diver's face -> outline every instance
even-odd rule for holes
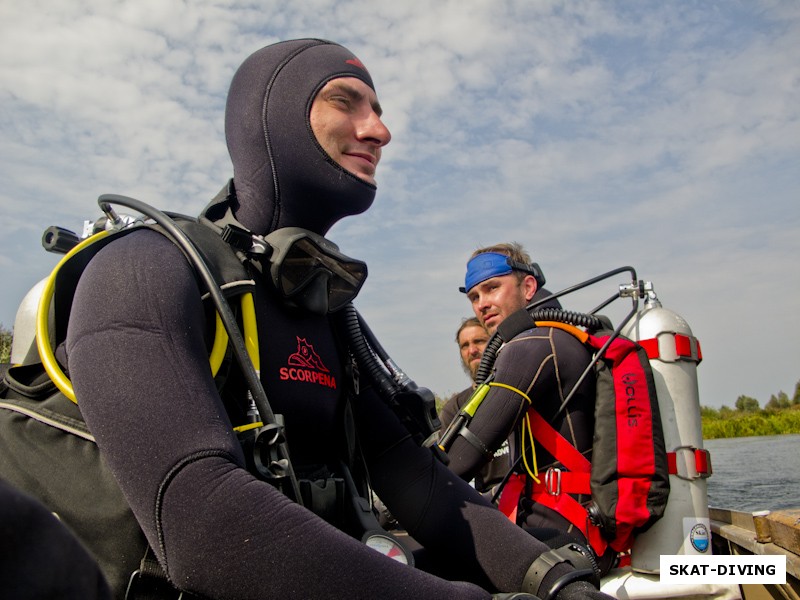
[[[468,291],[467,296],[471,303],[475,315],[490,334],[494,334],[498,326],[511,314],[524,307],[531,300],[537,289],[536,280],[528,274],[521,282],[513,273],[490,278],[476,285]]]
[[[481,361],[482,355],[488,342],[488,335],[483,327],[474,325],[465,327],[459,332],[458,341],[459,348],[463,366],[470,376],[474,379]]]
[[[310,113],[311,128],[321,146],[334,161],[349,172],[370,184],[375,184],[375,171],[381,156],[381,148],[390,142],[391,134],[381,120],[382,111],[374,90],[358,78],[352,77],[342,77],[330,81],[322,88],[313,101]]]

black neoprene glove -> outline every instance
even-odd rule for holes
[[[598,590],[595,586],[588,582],[584,581],[577,581],[567,585],[558,592],[556,596],[556,600],[614,600],[614,598]]]
[[[570,542],[560,547],[552,549],[540,555],[530,567],[523,580],[522,589],[528,593],[544,600],[613,600],[611,597],[599,591],[599,570],[593,553],[587,547],[575,542]]]

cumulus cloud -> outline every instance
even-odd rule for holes
[[[706,357],[700,368],[704,404],[732,404],[742,392],[764,401],[780,389],[789,392],[799,377],[800,352],[791,341],[800,331],[793,303],[798,290],[798,155],[800,148],[800,10],[795,2],[776,0],[735,4],[679,2],[635,3],[485,1],[376,3],[363,0],[318,0],[282,7],[239,2],[86,0],[59,4],[34,0],[0,7],[0,165],[4,185],[0,190],[0,271],[7,289],[0,302],[0,322],[9,327],[23,293],[50,269],[56,258],[39,249],[39,235],[51,223],[79,230],[84,219],[97,217],[96,196],[108,192],[130,195],[170,210],[196,213],[230,176],[223,129],[224,95],[236,67],[251,52],[268,43],[292,37],[323,37],[344,43],[362,58],[373,74],[393,139],[380,166],[378,202],[367,214],[344,220],[330,234],[346,253],[368,260],[371,274],[357,305],[397,361],[419,382],[443,395],[467,385],[451,337],[469,307],[458,290],[467,256],[476,247],[507,239],[525,243],[546,271],[551,289],[557,289],[621,265],[632,264],[643,278],[653,279],[664,301],[687,318],[701,341]],[[585,310],[593,299],[575,298],[576,308]]]

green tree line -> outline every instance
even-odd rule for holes
[[[800,433],[800,381],[797,381],[792,397],[783,391],[772,394],[762,409],[757,399],[743,395],[738,397],[733,408],[724,405],[718,409],[707,407],[701,407],[703,435],[705,439],[769,435],[793,433]]]

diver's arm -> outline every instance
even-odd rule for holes
[[[67,340],[70,373],[84,417],[156,554],[172,580],[181,588],[209,597],[266,598],[378,597],[383,598],[489,598],[489,594],[472,585],[451,583],[392,561],[339,531],[247,472],[241,451],[211,377],[204,334],[207,325],[194,274],[180,251],[160,234],[142,230],[110,243],[89,263],[76,293]]]
[[[450,468],[466,480],[472,479],[491,458],[493,454],[511,434],[529,406],[528,397],[532,401],[549,395],[554,379],[548,376],[552,371],[553,356],[549,343],[524,332],[503,346],[496,359],[494,374],[489,390],[468,426],[468,430],[486,447],[481,449],[458,434],[448,451]]]
[[[376,492],[404,528],[427,549],[445,554],[466,572],[478,569],[484,573],[498,589],[506,591],[519,590],[525,574],[532,563],[547,547],[510,521],[469,485],[446,467],[428,448],[417,446],[391,411],[369,388],[363,390],[353,405],[359,434]],[[514,548],[506,552],[501,548]]]

